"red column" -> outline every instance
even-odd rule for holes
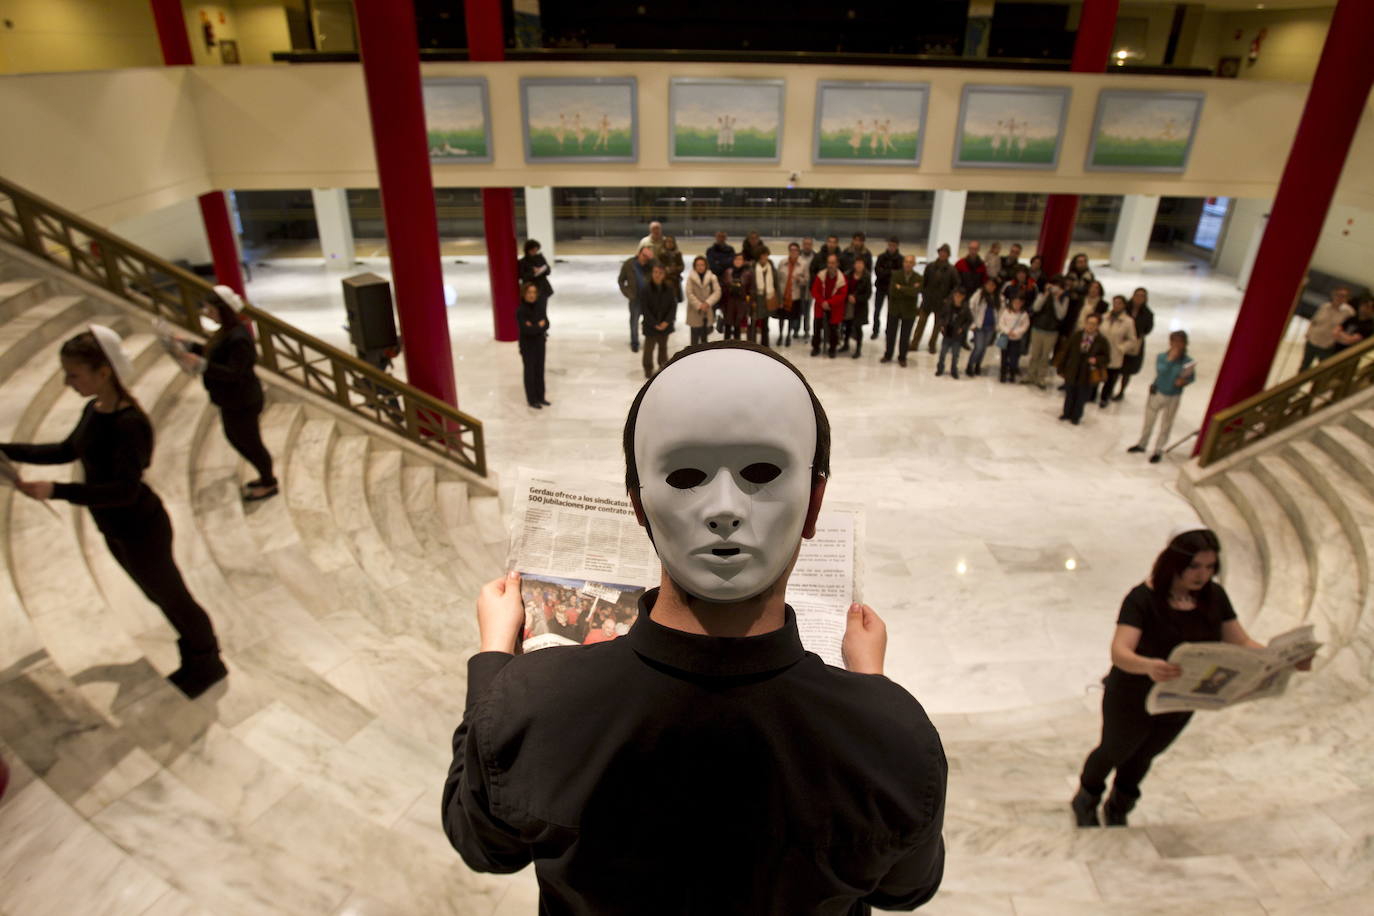
[[[192,52],[186,30],[185,15],[181,0],[151,0],[151,6],[160,43],[165,66],[188,66],[193,64]]]
[[[355,11],[384,215],[384,219],[408,382],[455,407],[457,400],[442,278],[436,208],[428,150],[419,65],[419,48],[412,0],[355,0]]]
[[[1366,0],[1340,0],[1335,10],[1243,300],[1193,454],[1201,448],[1212,415],[1262,391],[1325,220],[1352,141],[1374,82],[1374,66],[1350,64],[1364,58],[1374,41],[1374,4]]]
[[[224,191],[213,191],[202,195],[198,199],[205,229],[209,243],[217,282],[232,288],[241,296],[245,296],[245,291],[237,240]]]
[[[494,334],[497,341],[513,341],[519,338],[515,312],[519,299],[518,292],[517,243],[515,231],[514,190],[509,188],[483,188],[482,193],[484,228],[488,255],[489,282],[492,294]]]
[[[482,192],[484,232],[486,241],[495,338],[499,341],[515,341],[519,335],[514,315],[519,300],[517,255],[513,188],[484,188]],[[470,61],[500,61],[504,59],[504,36],[502,3],[498,0],[466,0],[464,7]]]
[[[1072,72],[1101,73],[1106,69],[1110,56],[1117,16],[1119,0],[1085,0],[1081,13],[1071,68]],[[1047,275],[1059,273],[1064,269],[1078,207],[1078,195],[1051,194],[1048,199],[1038,240],[1037,253],[1042,259],[1042,268]]]

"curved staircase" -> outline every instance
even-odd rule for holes
[[[226,443],[202,387],[163,357],[141,316],[90,286],[37,273],[29,261],[0,258],[0,441],[54,439],[71,429],[82,401],[62,386],[56,354],[62,341],[93,319],[119,329],[139,372],[133,391],[153,418],[159,443],[148,477],[174,518],[177,562],[215,621],[232,672],[226,684],[191,703],[162,679],[177,663],[173,632],[113,562],[84,510],[55,502],[56,517],[37,504],[0,490],[0,750],[14,771],[0,814],[0,914],[510,914],[535,912],[532,874],[500,879],[470,873],[450,849],[438,823],[439,794],[464,700],[466,658],[476,645],[471,602],[480,583],[503,570],[505,534],[494,490],[269,378],[263,430],[283,484],[280,497],[245,507],[236,491],[250,473]],[[954,914],[1365,914],[1374,902],[1374,707],[1370,691],[1370,552],[1374,525],[1374,402],[1365,402],[1184,479],[1181,488],[1224,541],[1225,580],[1250,630],[1260,639],[1310,619],[1328,644],[1317,669],[1282,700],[1201,716],[1155,767],[1129,829],[1076,830],[1066,809],[1081,761],[1098,736],[1097,698],[995,713],[935,716],[950,758],[946,883],[926,912]]]

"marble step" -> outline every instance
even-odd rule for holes
[[[1344,426],[1353,432],[1366,442],[1374,446],[1374,408],[1362,408],[1345,412],[1343,416]]]
[[[7,277],[0,272],[0,323],[7,322],[32,307],[51,297],[54,293],[46,278],[27,276]]]
[[[469,564],[469,558],[452,544],[449,531],[443,523],[438,505],[437,491],[438,475],[434,465],[403,466],[401,481],[404,505],[408,519],[426,557],[433,563],[438,564],[458,590],[456,597],[474,600],[484,581],[477,569]]]
[[[1361,437],[1351,425],[1327,424],[1316,429],[1312,441],[1330,455],[1350,478],[1357,482],[1367,495],[1374,496],[1374,442]]]
[[[1254,623],[1260,633],[1279,633],[1303,623],[1309,609],[1313,590],[1311,570],[1299,536],[1286,512],[1265,484],[1246,468],[1234,468],[1221,477],[1221,486],[1248,523],[1268,573],[1266,583],[1264,604]]]
[[[93,312],[92,306],[83,297],[75,295],[61,295],[47,298],[36,304],[28,306],[23,312],[0,325],[0,384],[8,379],[15,370],[27,361],[31,353],[49,343],[74,336]]]
[[[1360,615],[1362,596],[1354,554],[1345,529],[1320,493],[1305,479],[1301,468],[1290,462],[1284,452],[1257,455],[1252,465],[1257,478],[1268,485],[1271,493],[1284,509],[1299,535],[1312,577],[1312,594],[1307,620],[1316,626],[1317,638],[1334,649],[1346,644],[1352,636]],[[1263,642],[1273,633],[1255,636]]]
[[[1190,500],[1208,526],[1216,532],[1222,546],[1222,562],[1223,572],[1220,577],[1243,625],[1249,626],[1257,617],[1264,602],[1266,571],[1249,524],[1222,487],[1209,485],[1195,487],[1190,494]]]

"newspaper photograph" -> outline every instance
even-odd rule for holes
[[[508,566],[521,574],[525,623],[523,652],[559,645],[591,644],[624,635],[637,618],[639,597],[660,582],[660,564],[645,530],[638,523],[622,484],[590,480],[569,480],[522,467],[517,478]],[[864,531],[862,506],[840,504],[823,509],[815,538],[804,540],[785,597],[796,613],[802,644],[830,664],[842,667],[841,645],[850,603],[859,599],[860,553]]]
[[[1221,642],[1182,643],[1171,652],[1168,661],[1182,669],[1181,677],[1153,685],[1145,707],[1150,714],[1221,709],[1238,703],[1278,696],[1284,693],[1297,664],[1312,657],[1322,644],[1315,641],[1313,627],[1306,625],[1277,636],[1263,649],[1254,649]]]
[[[7,456],[0,454],[0,486],[6,486],[14,488],[21,482],[22,478],[18,468]],[[54,517],[58,517],[56,509],[49,503],[44,501],[39,503]]]
[[[154,325],[154,331],[160,344],[166,353],[175,360],[184,372],[189,375],[198,376],[203,370],[203,363],[188,364],[184,359],[191,352],[181,339],[176,336],[172,327],[164,318],[158,318]],[[189,367],[194,364],[196,368]]]

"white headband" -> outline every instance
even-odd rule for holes
[[[128,392],[134,377],[134,367],[122,347],[122,340],[118,333],[104,325],[90,324],[89,328],[107,359],[121,386]]]
[[[214,285],[213,290],[224,302],[230,306],[235,313],[241,313],[245,306],[243,299],[230,287],[226,285]]]

